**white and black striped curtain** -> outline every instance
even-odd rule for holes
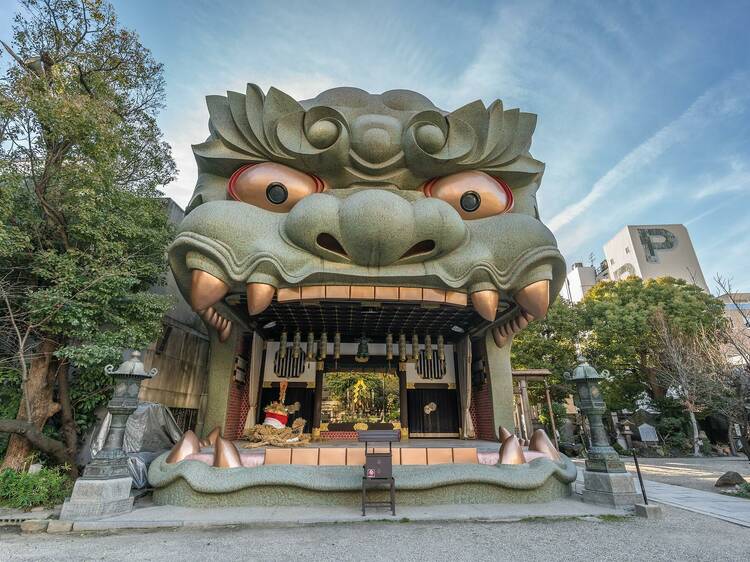
[[[293,358],[292,347],[288,345],[284,359],[280,358],[280,351],[277,351],[274,360],[274,371],[277,376],[281,378],[299,378],[305,368],[305,364],[306,358],[304,353],[300,350],[297,358]]]
[[[428,361],[424,350],[421,350],[415,366],[417,374],[424,379],[442,379],[446,373],[446,366],[445,361],[440,361],[438,358],[438,352],[435,350],[432,351],[432,359]]]

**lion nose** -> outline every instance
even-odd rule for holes
[[[368,189],[354,194],[346,198],[342,204],[339,215],[340,229],[342,237],[341,243],[352,261],[360,265],[369,266],[382,266],[391,264],[403,256],[416,243],[415,222],[413,205],[402,197],[388,191]]]

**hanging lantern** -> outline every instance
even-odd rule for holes
[[[419,340],[418,336],[415,332],[412,337],[412,355],[411,360],[415,362],[418,360],[419,352]]]
[[[282,331],[280,336],[279,345],[280,345],[279,352],[279,358],[283,360],[286,356],[287,348],[287,331]]]
[[[340,359],[341,345],[341,336],[339,332],[335,332],[334,339],[334,359],[336,360]]]
[[[300,355],[301,347],[301,335],[300,331],[295,331],[293,339],[292,352],[292,356],[294,359],[298,359]]]
[[[363,336],[360,340],[357,352],[355,356],[355,361],[359,363],[366,363],[369,359],[369,353],[368,340]]]
[[[425,359],[429,361],[433,360],[432,359],[432,346],[431,337],[428,333],[425,337],[424,342],[424,351]]]
[[[437,343],[438,357],[439,361],[442,363],[446,362],[445,361],[445,353],[444,338],[442,335],[438,335]]]
[[[386,334],[386,359],[390,362],[393,358],[393,338],[391,333]]]
[[[319,359],[324,360],[327,355],[327,332],[323,332],[320,337],[318,350],[319,348]]]
[[[306,359],[311,362],[315,360],[315,351],[314,347],[315,345],[314,334],[312,331],[308,333],[307,344],[307,348]]]
[[[406,362],[407,358],[406,343],[406,336],[402,332],[399,336],[398,346],[399,352],[399,362]]]

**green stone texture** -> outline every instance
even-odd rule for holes
[[[361,500],[361,467],[319,467],[275,465],[252,468],[218,469],[197,461],[185,461],[172,465],[166,464],[164,455],[154,461],[149,470],[149,480],[154,487],[154,503],[162,505],[177,505],[197,507],[259,505],[358,505]],[[538,458],[526,465],[466,465],[394,466],[397,502],[410,505],[541,502],[569,496],[576,477],[576,466],[564,456],[560,462]],[[386,491],[370,491],[372,499],[385,499]]]

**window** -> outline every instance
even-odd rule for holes
[[[628,254],[630,253],[630,248],[628,247],[625,248],[625,253]]]

